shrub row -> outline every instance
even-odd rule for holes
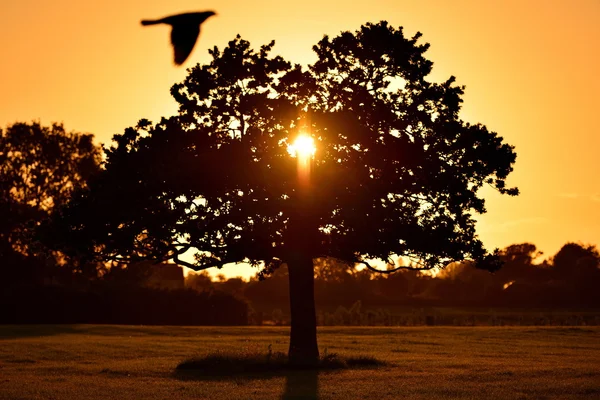
[[[109,285],[100,285],[90,289],[82,290],[59,286],[47,286],[7,289],[0,293],[0,323],[11,324],[34,323],[57,323],[72,324],[79,323],[104,324],[184,325],[248,325],[248,303],[222,291],[198,292],[190,289],[164,290],[139,287],[113,287]]]

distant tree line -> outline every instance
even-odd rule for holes
[[[550,309],[592,309],[600,307],[600,256],[595,246],[567,242],[552,258],[540,260],[541,254],[533,244],[525,243],[510,246],[501,251],[501,258],[504,263],[501,269],[493,273],[475,268],[467,263],[451,264],[434,275],[425,272],[405,270],[385,275],[324,259],[317,261],[315,271],[315,295],[322,325],[345,325],[394,324],[394,311],[405,308],[420,309],[436,307],[475,308]],[[247,282],[239,278],[211,280],[207,273],[187,275],[186,285],[197,290],[219,289],[248,300],[259,320],[267,320],[284,323],[288,312],[287,271],[283,266],[266,280],[260,280],[256,277]],[[426,312],[421,315],[403,311],[404,316],[403,323],[426,324]],[[486,320],[490,313],[486,311]]]
[[[50,285],[16,291],[4,290],[0,296],[0,322],[15,324],[29,323],[106,324],[180,325],[248,325],[248,304],[222,291],[198,292],[190,289],[162,290],[143,287],[120,287],[100,283],[84,289],[76,287]]]

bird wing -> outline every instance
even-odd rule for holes
[[[180,65],[187,59],[194,47],[200,32],[200,28],[198,23],[193,24],[174,24],[171,33],[171,42],[174,48],[174,60],[175,64]]]

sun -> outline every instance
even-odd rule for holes
[[[289,154],[300,159],[308,159],[312,157],[315,153],[316,149],[313,138],[305,134],[300,134],[295,140],[292,145],[288,146],[288,150]]]
[[[311,165],[313,157],[316,151],[316,147],[313,138],[306,134],[301,134],[297,136],[292,145],[289,145],[287,150],[291,156],[297,158],[298,176],[300,187],[307,188],[311,185],[310,184]]]

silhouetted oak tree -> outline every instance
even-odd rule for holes
[[[313,259],[328,256],[350,263],[366,263],[370,259],[390,260],[394,255],[410,256],[419,263],[412,266],[425,269],[459,260],[474,260],[480,267],[497,268],[497,257],[488,254],[477,237],[472,213],[485,213],[484,202],[477,192],[485,183],[508,195],[518,193],[504,184],[516,157],[512,147],[484,126],[467,124],[458,117],[464,87],[456,86],[453,77],[440,84],[427,81],[433,63],[423,56],[429,45],[418,43],[421,34],[406,39],[402,31],[383,23],[363,25],[357,33],[346,32],[333,39],[325,37],[313,48],[319,59],[306,69],[270,55],[274,42],[255,51],[239,36],[222,51],[214,47],[210,64],[192,68],[184,82],[174,85],[171,93],[179,104],[179,114],[154,125],[146,120],[114,137],[115,145],[107,151],[106,171],[57,220],[70,235],[63,236],[65,243],[103,259],[126,260],[149,259],[174,261],[197,270],[243,261],[263,266],[265,274],[286,263],[289,271],[291,315],[290,362],[299,364],[314,363],[318,357],[314,295]],[[296,160],[289,155],[286,147],[303,130],[315,139],[317,151],[312,162],[310,182],[304,185],[297,179]],[[194,250],[195,262],[182,261],[181,254]]]

